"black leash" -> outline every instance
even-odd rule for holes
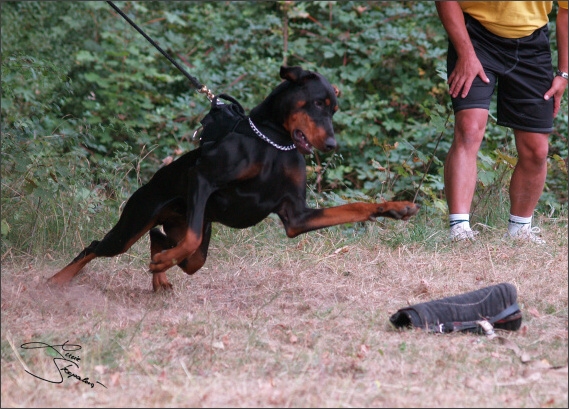
[[[214,98],[214,94],[204,85],[199,83],[199,82],[196,78],[192,76],[179,64],[168,54],[154,41],[135,23],[125,14],[111,1],[107,1],[107,3],[144,37],[159,51],[181,72],[189,79],[193,86],[197,89],[199,93],[204,93],[211,102]]]

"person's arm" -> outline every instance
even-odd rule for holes
[[[558,56],[558,62],[557,66],[560,71],[569,72],[568,53],[568,10],[560,7],[558,9],[556,24],[556,33]],[[544,97],[547,101],[552,95],[554,98],[554,117],[557,116],[560,106],[561,100],[568,83],[566,79],[556,76],[553,81],[550,89],[546,93]]]
[[[456,98],[459,94],[464,98],[468,93],[474,80],[478,75],[485,83],[489,81],[475,52],[465,25],[463,13],[457,1],[436,1],[436,8],[440,19],[458,55],[456,65],[452,73],[447,73],[448,77],[449,91],[452,96]]]

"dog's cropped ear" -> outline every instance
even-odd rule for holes
[[[295,82],[299,80],[304,70],[299,66],[285,67],[287,66],[281,66],[280,71],[280,77],[283,79],[289,80],[290,81]]]
[[[316,77],[316,73],[302,69],[300,66],[285,67],[287,66],[281,66],[280,71],[280,77],[283,79],[288,80],[295,83],[300,83],[307,79]]]
[[[336,85],[332,85],[332,87],[334,90],[336,97],[340,97],[341,93],[341,91]]]

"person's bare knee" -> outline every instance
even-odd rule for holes
[[[470,109],[457,112],[455,120],[455,128],[453,145],[458,149],[465,149],[477,152],[483,139],[485,132],[488,114],[487,110],[477,109]]]

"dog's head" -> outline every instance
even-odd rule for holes
[[[305,154],[312,153],[313,147],[321,151],[326,152],[335,149],[337,145],[334,135],[332,120],[333,115],[338,109],[337,97],[339,93],[338,89],[332,86],[325,77],[317,73],[305,70],[298,66],[288,67],[282,66],[280,70],[280,76],[289,83],[286,87],[287,91],[282,93],[283,127],[287,130],[300,153]]]
[[[332,124],[332,116],[338,109],[337,97],[340,92],[330,84],[327,79],[317,73],[305,70],[300,67],[282,67],[279,74],[284,80],[270,94],[263,102],[251,110],[250,115],[255,121],[269,127],[273,126],[276,131],[285,134],[293,140],[300,154],[310,154],[314,148],[324,152],[335,149],[337,145]]]

